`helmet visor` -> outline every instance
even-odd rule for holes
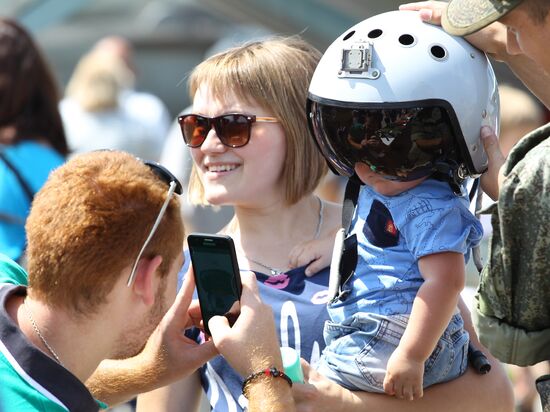
[[[324,156],[338,173],[347,176],[353,175],[355,164],[360,162],[369,165],[371,169],[389,179],[403,181],[414,180],[428,175],[434,172],[436,163],[456,156],[456,145],[452,126],[446,109],[439,105],[420,105],[406,108],[384,107],[344,107],[324,104],[310,100],[308,102],[310,127]]]

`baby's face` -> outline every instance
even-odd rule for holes
[[[371,187],[378,193],[387,196],[394,196],[399,194],[416,186],[426,179],[426,177],[419,179],[405,182],[389,180],[371,170],[370,166],[364,163],[355,163],[355,171],[362,182]]]

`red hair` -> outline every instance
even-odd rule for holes
[[[156,218],[167,195],[168,187],[144,164],[133,156],[123,152],[101,151],[77,156],[53,172],[35,198],[27,221],[29,289],[34,296],[53,306],[62,306],[81,314],[92,311],[105,300],[124,269],[131,265],[138,254]],[[161,276],[165,276],[176,258],[182,252],[184,232],[178,199],[174,196],[156,232],[142,257],[163,256],[163,261],[160,268]]]

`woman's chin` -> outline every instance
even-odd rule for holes
[[[228,204],[229,200],[229,199],[226,193],[208,193],[204,196],[209,205],[214,206],[222,206]]]

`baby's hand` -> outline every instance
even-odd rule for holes
[[[296,268],[304,265],[308,265],[305,271],[306,276],[312,276],[324,268],[330,265],[331,261],[334,240],[334,236],[331,235],[324,238],[317,239],[303,242],[295,246],[290,253],[289,258],[289,264],[290,268]]]
[[[402,353],[398,347],[390,357],[387,366],[387,370],[383,384],[384,391],[390,395],[394,395],[401,399],[412,400],[421,398],[423,395],[423,384],[424,362],[411,359]]]

